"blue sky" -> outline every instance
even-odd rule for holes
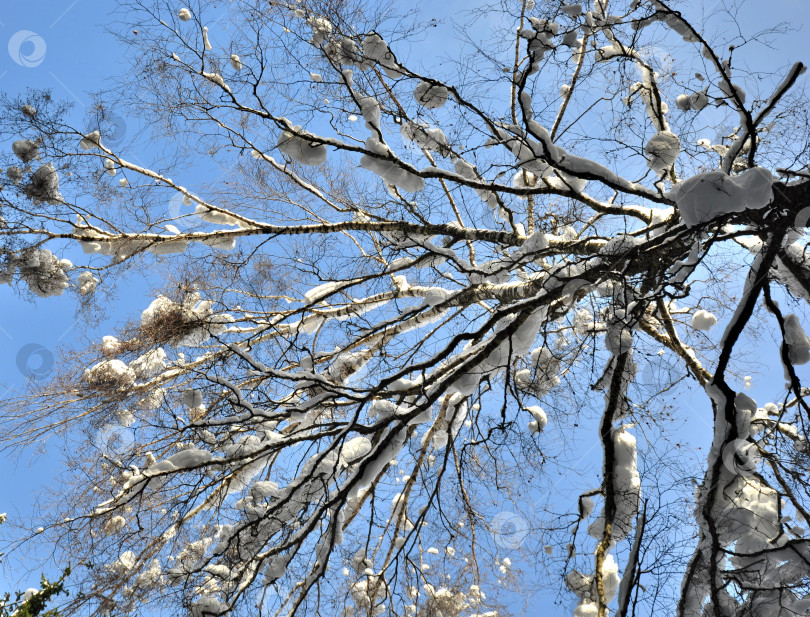
[[[27,88],[49,88],[55,98],[73,102],[76,122],[81,124],[91,103],[91,92],[103,88],[106,80],[122,69],[120,43],[102,30],[112,3],[96,0],[38,1],[5,4],[0,20],[0,86],[8,94],[22,93]],[[0,288],[0,387],[19,389],[25,382],[24,372],[47,372],[57,347],[74,344],[82,327],[74,319],[75,302],[72,297],[47,298],[31,303],[16,296],[8,286]],[[40,487],[52,483],[58,462],[58,458],[29,450],[14,456],[0,454],[0,512],[7,512],[10,518],[24,517],[32,513],[34,497]],[[14,568],[10,574],[5,568],[0,578],[0,591],[35,585],[39,578],[39,571],[28,573]]]
[[[0,18],[0,87],[10,94],[22,93],[27,87],[52,89],[54,97],[75,103],[76,123],[81,123],[94,91],[103,88],[107,80],[123,70],[121,43],[103,31],[112,4],[107,0],[30,0],[5,6]],[[19,389],[25,381],[24,373],[46,369],[58,346],[74,344],[85,326],[75,321],[73,297],[40,299],[33,304],[17,297],[9,287],[0,286],[0,385]],[[788,21],[801,31],[788,33],[777,41],[777,50],[750,58],[753,68],[762,70],[800,60],[810,63],[810,11],[806,0],[753,0],[742,5],[738,15],[744,31],[753,32],[782,21]],[[39,487],[53,480],[56,457],[25,451],[14,458],[0,454],[0,512],[24,516],[32,511],[32,499]],[[144,288],[134,285],[121,298],[132,315],[149,303]],[[769,387],[782,378],[764,373],[754,377],[753,397],[767,401]],[[451,50],[453,43],[448,30],[440,27],[425,43],[424,49]],[[4,571],[0,578],[0,592],[14,586],[35,584],[39,577],[38,571],[28,576],[15,571],[10,584]],[[470,6],[458,0],[427,4],[428,16],[445,17],[457,6]],[[95,339],[106,333],[103,329],[128,316],[121,313],[90,331]],[[707,13],[712,13],[720,4],[710,0],[705,3]],[[138,129],[123,122],[121,130],[125,133]],[[686,15],[700,15],[691,2]],[[774,348],[771,360],[762,363],[774,365],[776,352]]]

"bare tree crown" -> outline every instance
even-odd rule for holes
[[[528,614],[788,617],[810,608],[809,410],[797,366],[810,361],[810,340],[802,327],[810,286],[805,231],[810,211],[804,63],[775,66],[767,77],[745,71],[745,54],[757,41],[723,33],[690,18],[689,7],[656,0],[598,0],[586,5],[543,0],[504,0],[489,7],[484,23],[463,12],[445,25],[459,37],[453,58],[431,57],[435,24],[417,13],[393,14],[380,5],[337,0],[193,2],[183,6],[156,0],[121,1],[115,27],[132,51],[132,68],[98,105],[144,120],[160,156],[148,167],[104,133],[72,127],[70,110],[42,91],[2,99],[5,181],[0,194],[0,281],[43,298],[76,291],[85,308],[94,306],[117,276],[138,268],[164,276],[164,287],[120,331],[64,358],[56,378],[0,403],[4,445],[23,447],[57,433],[65,439],[70,482],[60,488],[40,537],[75,565],[66,609],[80,614],[135,613],[161,607],[172,614],[494,617],[518,611],[520,595],[548,604]],[[762,329],[777,333],[760,341],[778,351],[787,384],[762,406],[740,390],[741,344]],[[701,422],[671,412],[671,393],[687,387],[705,392],[700,431],[711,430],[709,452],[678,449],[672,422]],[[81,249],[81,264],[59,257],[66,244]],[[196,182],[194,167],[221,173]]]

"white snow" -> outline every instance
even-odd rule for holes
[[[215,615],[220,615],[226,613],[228,609],[228,605],[212,596],[204,596],[191,604],[190,609],[190,617],[207,617]]]
[[[157,255],[175,254],[184,252],[189,243],[187,240],[178,240],[174,241],[164,241],[153,244],[147,247],[147,250]]]
[[[44,203],[57,205],[63,203],[63,198],[60,192],[59,185],[59,178],[58,173],[52,163],[48,162],[47,164],[42,165],[30,176],[29,183],[23,187],[23,191],[32,201],[36,205]]]
[[[393,185],[407,192],[418,192],[424,189],[424,179],[408,171],[393,161],[365,154],[360,158],[360,166],[378,175],[388,184]],[[369,152],[383,156],[393,157],[393,154],[387,146],[374,137],[369,137],[365,143],[365,147]]]
[[[161,295],[154,299],[150,304],[142,313],[141,318],[141,326],[147,326],[154,322],[159,317],[161,313],[172,310],[174,303],[167,297]]]
[[[250,488],[251,493],[254,497],[267,498],[273,497],[279,493],[279,485],[275,482],[264,480],[266,481],[258,481],[253,483]]]
[[[634,248],[640,243],[639,239],[628,234],[618,234],[603,245],[599,251],[600,254],[608,256],[618,256],[623,255]]]
[[[315,166],[323,164],[326,160],[327,154],[326,146],[322,144],[316,144],[301,135],[303,132],[300,126],[294,126],[295,134],[288,131],[282,132],[277,143],[277,146],[279,150],[294,160],[304,165]]]
[[[366,57],[380,64],[386,74],[391,78],[396,79],[404,75],[399,69],[399,65],[396,61],[393,54],[386,43],[378,33],[372,33],[364,38],[362,44],[364,53]]]
[[[23,176],[23,171],[21,168],[14,166],[9,166],[6,170],[6,176],[16,185],[22,180]]]
[[[26,139],[14,141],[12,147],[13,153],[24,163],[28,163],[39,158],[40,154],[38,145],[33,141]]]
[[[166,366],[166,353],[163,347],[148,351],[129,364],[131,368],[139,379],[150,378],[160,373]]]
[[[114,355],[118,353],[120,349],[120,342],[116,337],[107,335],[102,337],[101,352],[106,356],[110,356]]]
[[[692,317],[691,324],[695,330],[706,331],[712,328],[717,322],[716,316],[709,312],[702,309],[700,309],[694,313]]]
[[[69,279],[65,271],[70,269],[73,265],[67,260],[59,260],[50,250],[38,248],[22,252],[18,255],[8,254],[5,272],[0,272],[0,283],[10,284],[15,272],[19,272],[19,278],[27,284],[31,292],[40,297],[60,296],[69,285]]]
[[[612,537],[616,542],[627,536],[632,528],[638,511],[641,493],[641,484],[636,461],[636,438],[627,431],[627,427],[622,427],[613,431],[614,456],[613,484],[615,504],[615,510],[612,531]],[[605,528],[604,513],[588,527],[588,535],[600,540]]]
[[[650,139],[645,147],[645,151],[648,159],[648,166],[655,172],[659,174],[671,168],[680,153],[680,141],[676,134],[669,131],[660,131]]]
[[[304,294],[305,298],[308,303],[314,303],[331,294],[341,287],[341,282],[327,282],[309,290],[309,291]]]
[[[78,290],[81,295],[90,295],[95,291],[98,285],[99,281],[91,272],[85,271],[80,274],[78,280]]]
[[[547,236],[541,229],[535,232],[524,241],[520,248],[520,253],[526,255],[541,251],[549,247],[549,241]]]
[[[810,338],[808,338],[799,321],[798,317],[794,314],[789,314],[784,317],[784,342],[788,349],[788,356],[790,361],[794,364],[806,364],[810,359]]]
[[[80,141],[80,147],[84,150],[88,150],[100,147],[100,138],[101,140],[100,132],[96,130],[84,136]]]
[[[373,97],[361,97],[358,102],[361,109],[361,113],[365,120],[366,127],[374,131],[380,131],[380,106],[378,101]]]
[[[103,532],[108,535],[114,534],[120,531],[126,525],[126,521],[123,516],[119,515],[115,515],[106,523],[103,528]]]
[[[400,131],[403,138],[407,141],[415,143],[420,147],[426,150],[441,153],[446,152],[448,148],[448,144],[447,139],[443,131],[439,128],[432,128],[426,124],[420,124],[410,121],[402,124]]]
[[[333,31],[334,27],[332,23],[327,18],[315,16],[314,15],[307,18],[306,23],[312,30],[312,34],[311,43],[316,46],[320,46]]]
[[[541,433],[547,424],[547,417],[545,412],[540,406],[531,406],[526,408],[532,416],[535,419],[529,423],[529,428],[532,433]]]
[[[117,359],[101,361],[84,371],[84,380],[93,388],[116,389],[129,386],[134,383],[136,376],[135,372],[131,369],[123,362]]]
[[[363,457],[371,451],[372,447],[371,441],[366,436],[359,436],[345,442],[340,450],[341,464],[348,465]]]
[[[188,8],[181,8],[178,12],[178,16],[180,20],[185,22],[190,20],[192,18],[192,14]]]
[[[211,72],[203,72],[201,75],[213,83],[217,85],[230,92],[229,86],[225,83],[224,79],[220,74]]]
[[[449,92],[447,88],[441,85],[435,85],[423,80],[416,87],[414,91],[414,98],[419,104],[429,109],[437,109],[442,107],[447,101]]]
[[[218,212],[202,204],[198,204],[195,209],[195,214],[201,218],[204,221],[214,224],[221,225],[229,225],[234,226],[239,225],[239,220],[232,216],[224,212]]]
[[[132,569],[135,565],[137,561],[136,554],[132,551],[125,551],[119,555],[118,560],[110,565],[109,568],[119,574],[123,574]]]
[[[148,327],[165,315],[175,313],[178,318],[188,323],[196,324],[199,326],[191,329],[173,343],[182,346],[199,346],[215,335],[225,332],[229,323],[233,323],[234,319],[231,315],[224,313],[214,314],[209,301],[201,301],[199,294],[194,293],[186,297],[181,305],[163,296],[158,296],[141,314],[141,327]]]
[[[190,448],[181,451],[171,456],[148,467],[145,473],[149,476],[167,473],[187,468],[197,467],[209,462],[212,458],[212,454],[207,451],[194,448]]]
[[[143,410],[154,410],[159,408],[165,400],[166,392],[164,388],[156,388],[140,399],[136,403],[136,408]]]
[[[690,95],[684,94],[679,95],[676,99],[676,106],[683,111],[690,111],[688,110],[700,111],[708,105],[709,101],[707,93],[707,90],[696,92]]]
[[[678,209],[686,225],[690,227],[707,222],[721,215],[752,209],[759,209],[770,203],[773,197],[772,185],[775,179],[768,170],[760,167],[754,167],[734,176],[728,175],[721,171],[712,171],[696,175],[675,186],[666,196],[675,201]]]
[[[601,571],[602,575],[603,586],[606,602],[611,603],[618,593],[620,581],[618,573],[618,565],[613,555],[609,553],[603,560]]]

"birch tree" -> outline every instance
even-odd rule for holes
[[[64,610],[76,614],[296,615],[490,617],[521,612],[521,599],[542,598],[527,614],[788,617],[810,608],[808,409],[800,365],[810,362],[810,340],[803,330],[810,288],[805,229],[810,216],[805,64],[788,56],[767,75],[746,71],[746,55],[781,33],[740,33],[725,12],[690,20],[693,7],[656,0],[595,0],[592,5],[527,0],[492,3],[482,18],[460,11],[443,26],[458,37],[449,57],[434,55],[436,24],[417,12],[399,15],[381,5],[335,0],[200,2],[133,0],[119,6],[114,27],[130,50],[131,71],[117,81],[104,103],[129,118],[145,118],[156,155],[150,164],[70,122],[70,110],[43,91],[4,96],[1,122],[7,180],[0,194],[0,282],[41,298],[75,292],[85,306],[105,306],[117,277],[142,271],[166,276],[150,304],[109,308],[129,320],[117,331],[63,357],[53,380],[1,401],[3,440],[8,447],[32,445],[57,434],[65,441],[66,479],[55,492],[41,529],[13,540],[18,553],[37,540],[75,565]],[[755,401],[742,390],[740,349],[755,335],[780,358],[786,383],[775,383],[770,401]],[[692,451],[675,445],[678,422],[705,436],[708,450]],[[671,392],[700,391],[703,405],[692,417],[673,407]],[[198,182],[199,170],[218,166],[228,171],[217,181]]]

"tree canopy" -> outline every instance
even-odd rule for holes
[[[810,412],[799,366],[810,362],[810,340],[802,328],[810,299],[808,130],[804,64],[792,58],[758,73],[751,59],[766,46],[778,47],[781,28],[751,34],[734,25],[732,10],[692,18],[691,6],[655,0],[598,0],[586,5],[546,0],[505,0],[453,14],[440,29],[457,39],[445,50],[419,10],[353,0],[189,2],[121,0],[109,25],[129,50],[130,69],[100,96],[98,131],[76,123],[71,108],[43,90],[1,97],[0,120],[5,183],[0,192],[0,279],[25,295],[48,297],[75,292],[89,325],[95,310],[123,317],[117,331],[60,355],[54,376],[0,402],[0,438],[7,449],[62,438],[66,469],[39,529],[4,531],[18,551],[45,542],[59,563],[81,563],[66,582],[65,614],[298,615],[480,617],[531,614],[789,617],[810,608]],[[770,400],[757,402],[744,392],[745,348],[752,340],[781,363]],[[148,306],[116,305],[116,283],[140,272],[162,281]],[[142,123],[143,133],[129,142],[110,141],[110,111]],[[691,418],[678,408],[684,388],[702,392],[703,407]],[[706,449],[681,448],[683,430],[703,435]]]

